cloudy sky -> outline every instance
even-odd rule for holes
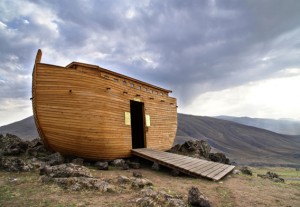
[[[79,61],[98,65],[129,76],[172,90],[178,101],[178,111],[184,113],[213,116],[220,115],[300,119],[300,0],[245,0],[224,1],[210,0],[206,1],[190,0],[141,0],[135,1],[83,0],[79,1],[57,0],[46,1],[38,0],[33,1],[23,0],[0,0],[0,126],[32,115],[31,102],[31,76],[34,59],[38,48],[42,48],[43,54],[42,62],[65,66],[72,61]]]

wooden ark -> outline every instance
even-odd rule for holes
[[[171,148],[176,134],[177,126],[177,112],[176,99],[168,96],[171,91],[108,70],[95,65],[73,62],[64,67],[41,63],[42,53],[40,49],[37,54],[33,71],[32,94],[32,102],[35,121],[39,134],[46,146],[51,149],[66,155],[72,155],[89,159],[98,160],[109,160],[131,156],[131,149],[142,148],[150,148],[160,150],[167,150]]]

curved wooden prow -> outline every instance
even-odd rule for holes
[[[33,70],[32,77],[33,75],[32,82],[32,99],[31,97],[32,103],[33,113],[34,119],[38,133],[43,142],[45,147],[49,150],[51,151],[51,150],[43,132],[40,126],[40,123],[37,115],[36,102],[36,76],[37,64],[41,62],[42,54],[42,53],[41,49],[38,49],[36,56],[34,65]]]
[[[42,52],[41,49],[38,49],[37,54],[35,60],[35,64],[42,62],[41,61],[42,56]]]

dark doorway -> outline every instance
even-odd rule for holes
[[[132,141],[132,147],[133,149],[140,148],[144,148],[145,146],[145,139],[144,120],[144,103],[135,101],[130,101],[130,105],[131,121]]]

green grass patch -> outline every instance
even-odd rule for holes
[[[261,174],[266,174],[268,171],[273,172],[277,174],[284,179],[286,184],[294,184],[297,186],[298,184],[300,188],[300,171],[298,171],[294,168],[273,167],[262,167],[260,168],[252,168],[254,173],[254,175]]]
[[[14,198],[14,195],[10,187],[6,186],[0,186],[0,205],[1,207],[1,203],[4,201],[10,200]]]
[[[219,197],[221,201],[220,204],[221,202],[221,207],[232,207],[235,205],[232,202],[231,195],[229,190],[223,187],[219,186],[215,188],[217,189],[216,190]]]

